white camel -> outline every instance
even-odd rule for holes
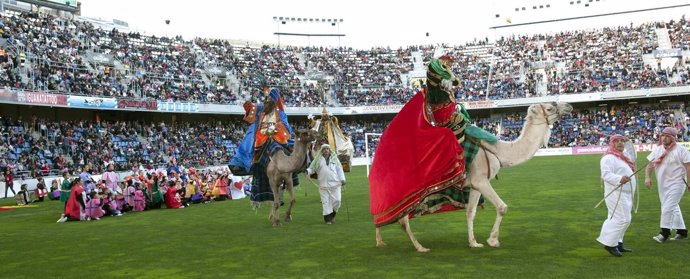
[[[481,140],[480,145],[484,147],[480,149],[471,165],[469,174],[462,185],[471,187],[469,200],[466,206],[466,211],[469,247],[483,247],[483,244],[477,242],[474,235],[473,224],[480,195],[492,203],[496,209],[496,218],[487,242],[490,247],[499,247],[500,243],[498,239],[500,225],[503,217],[507,211],[507,205],[497,194],[490,183],[490,179],[495,178],[501,167],[514,166],[525,162],[532,158],[539,148],[544,145],[550,136],[550,125],[564,114],[568,114],[573,109],[569,103],[548,103],[536,104],[529,106],[526,119],[520,135],[514,142],[499,141],[493,145]],[[422,252],[430,251],[418,242],[411,231],[408,215],[404,215],[398,222],[409,237],[417,251]],[[380,227],[376,227],[376,247],[385,246],[381,236]]]

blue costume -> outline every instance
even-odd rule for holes
[[[260,201],[273,200],[273,196],[269,186],[266,174],[266,168],[270,155],[279,150],[289,155],[289,150],[294,146],[294,140],[289,137],[294,132],[288,122],[278,90],[273,87],[267,94],[275,103],[273,114],[269,111],[264,112],[264,105],[260,104],[244,103],[245,114],[244,119],[247,123],[251,123],[246,132],[245,136],[237,150],[236,154],[228,165],[233,174],[237,176],[251,175],[254,177],[252,185],[251,196],[252,201]],[[296,173],[293,173],[293,183],[295,187],[299,184]]]

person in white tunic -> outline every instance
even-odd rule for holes
[[[645,186],[649,189],[651,188],[651,174],[653,169],[655,172],[661,206],[660,231],[658,235],[653,237],[655,241],[662,243],[669,239],[678,240],[687,238],[688,234],[683,218],[679,204],[687,186],[686,176],[690,169],[690,152],[682,146],[676,144],[676,139],[678,132],[675,128],[668,127],[662,130],[660,138],[660,143],[647,158],[650,162],[646,170]],[[676,234],[672,239],[670,237],[672,229],[676,229]]]
[[[621,252],[632,252],[632,250],[628,249],[623,246],[623,241],[624,235],[631,222],[631,214],[633,202],[633,196],[636,186],[636,179],[633,175],[635,170],[634,157],[634,150],[626,150],[625,145],[627,138],[618,134],[609,136],[609,147],[605,154],[600,161],[601,177],[605,185],[604,195],[610,194],[605,199],[608,210],[607,217],[602,226],[600,234],[597,240],[611,254],[618,257],[622,256]],[[628,149],[632,149],[631,145]]]
[[[316,173],[318,177],[320,197],[322,204],[324,220],[329,225],[333,223],[337,212],[341,204],[341,188],[346,182],[342,166],[334,152],[328,144],[322,144],[320,151],[307,169],[307,176]]]

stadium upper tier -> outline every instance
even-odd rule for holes
[[[611,27],[595,30],[563,32],[555,34],[500,38],[494,43],[478,41],[459,46],[412,46],[395,50],[384,48],[357,50],[351,48],[240,46],[222,40],[169,38],[101,29],[86,21],[59,18],[49,15],[4,11],[1,46],[4,54],[0,71],[0,85],[34,91],[93,96],[147,98],[156,100],[221,104],[238,104],[253,97],[262,85],[282,87],[285,104],[296,107],[389,105],[405,103],[417,90],[420,78],[425,78],[424,63],[431,57],[448,53],[457,59],[453,70],[462,82],[455,90],[458,100],[476,101],[664,87],[690,84],[686,60],[690,30],[685,18],[636,26]]]

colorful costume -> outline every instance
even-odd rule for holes
[[[70,194],[72,185],[70,180],[65,176],[61,184],[60,189],[60,198],[59,198],[61,202],[65,202],[66,203],[69,199]]]
[[[131,207],[134,207],[135,201],[135,195],[136,189],[133,185],[129,185],[125,190],[124,197],[126,204],[127,204]]]
[[[266,173],[266,169],[271,155],[279,150],[289,155],[289,151],[294,145],[294,140],[289,137],[293,132],[288,122],[282,101],[276,88],[272,88],[268,93],[268,97],[272,99],[275,103],[275,108],[271,111],[264,111],[263,106],[249,103],[245,103],[244,108],[246,113],[243,119],[249,123],[253,123],[249,127],[242,142],[238,148],[235,156],[228,165],[234,176],[253,175],[253,180],[252,189],[253,196],[251,197],[252,201],[273,201],[273,196]],[[299,181],[296,173],[293,173],[293,186],[299,186]]]
[[[427,73],[427,87],[418,92],[402,109],[388,126],[382,136],[377,148],[369,177],[370,191],[370,208],[376,226],[381,226],[394,222],[405,215],[414,216],[464,208],[468,195],[462,191],[465,168],[464,151],[461,144],[464,140],[464,131],[469,118],[465,109],[457,103],[451,87],[458,82],[451,70],[452,58],[445,56],[430,62]]]
[[[163,199],[163,195],[164,195],[159,184],[158,180],[154,180],[152,184],[151,189],[152,196],[151,198],[152,208],[160,208],[160,207],[164,200]]]
[[[137,189],[134,194],[134,202],[133,211],[143,211],[145,210],[146,202],[146,198],[144,193],[141,189]]]
[[[324,108],[319,119],[311,119],[310,124],[310,128],[317,131],[319,133],[319,137],[317,140],[317,144],[328,144],[336,152],[332,154],[337,156],[345,172],[350,172],[351,158],[353,157],[354,147],[350,137],[345,135],[339,126],[339,122],[337,117],[329,115],[328,111]]]
[[[110,189],[111,192],[115,192],[117,189],[115,188],[119,188],[119,183],[120,183],[118,175],[114,172],[114,171],[110,170],[102,174],[101,180],[105,180],[105,186]]]
[[[86,215],[87,217],[92,219],[101,218],[105,213],[105,212],[102,208],[102,202],[101,198],[97,197],[94,197],[87,202],[86,209]]]
[[[166,192],[165,195],[165,203],[167,208],[172,209],[181,208],[182,204],[179,199],[180,198],[176,195],[177,193],[177,188],[173,187],[169,187]]]
[[[293,131],[288,122],[280,96],[277,89],[273,88],[269,91],[268,95],[275,103],[275,109],[271,112],[263,112],[263,104],[244,103],[245,112],[244,121],[251,123],[246,132],[245,136],[237,150],[236,154],[228,165],[234,175],[239,176],[248,175],[252,166],[260,155],[257,151],[260,151],[269,138],[269,130],[275,130],[272,135],[271,139],[280,144],[292,147],[295,141],[289,138]]]
[[[37,187],[35,190],[35,194],[37,201],[44,201],[44,199],[47,194],[47,189],[45,188],[45,184],[44,184],[41,179],[37,185]]]
[[[85,193],[84,188],[78,184],[71,187],[71,192],[64,211],[64,216],[72,220],[83,220],[84,218],[86,206],[85,199]]]
[[[229,179],[225,176],[220,176],[216,181],[216,186],[218,189],[219,195],[227,197],[229,195],[228,188],[228,184],[227,186]]]

